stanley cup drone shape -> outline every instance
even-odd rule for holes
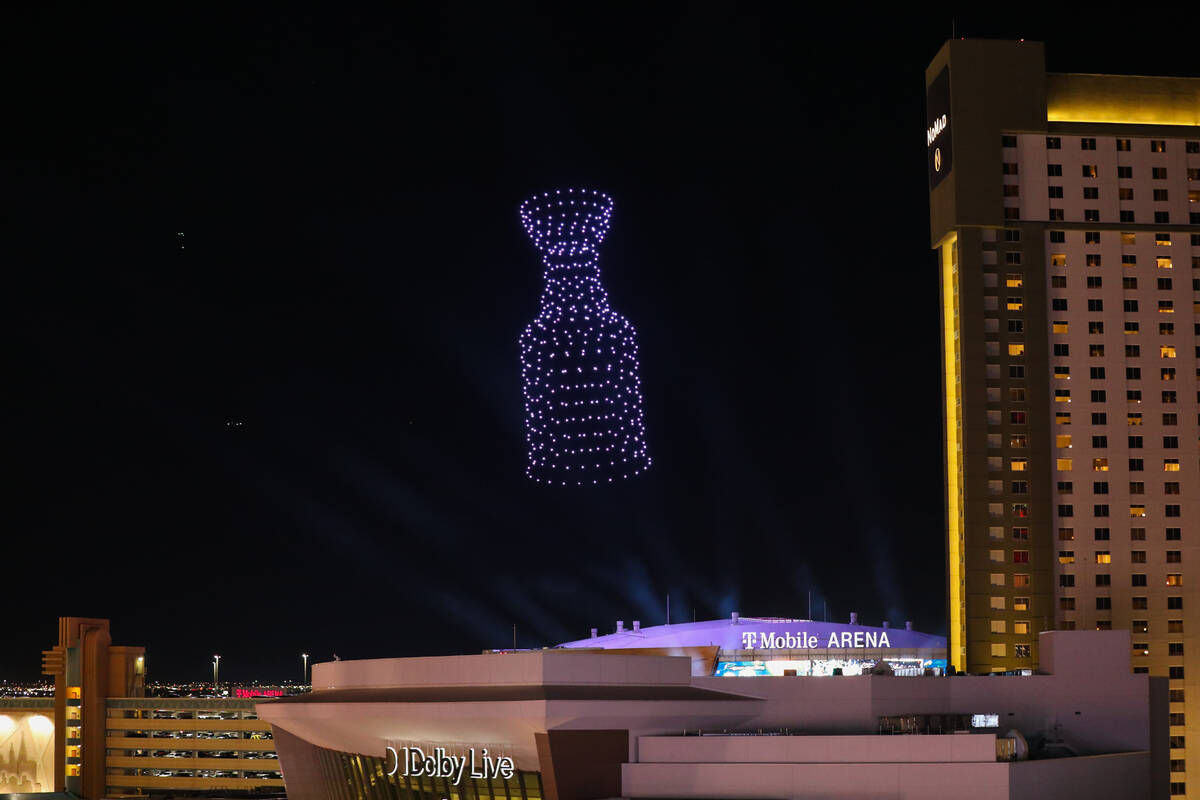
[[[545,283],[538,315],[520,337],[528,448],[527,475],[536,481],[566,485],[600,484],[631,477],[647,469],[651,462],[647,451],[635,328],[611,307],[599,276],[598,248],[608,230],[613,203],[610,197],[597,191],[572,189],[543,193],[524,202],[519,210],[523,225],[543,257]]]

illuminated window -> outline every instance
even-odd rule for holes
[[[1067,472],[1072,471],[1072,458],[1058,458],[1056,461],[1056,467],[1057,471]]]
[[[1074,551],[1058,551],[1058,560],[1060,564],[1073,564],[1075,561],[1075,556]]]
[[[1129,512],[1130,517],[1146,517],[1145,505],[1130,505]]]
[[[1179,459],[1164,459],[1163,466],[1163,471],[1170,472],[1176,472],[1180,471],[1180,464]]]
[[[1010,436],[1009,443],[1010,448],[1019,449],[1025,449],[1028,445],[1028,437],[1024,434],[1014,434]]]
[[[1072,448],[1072,434],[1060,434],[1056,436],[1056,448]]]
[[[1073,528],[1064,527],[1058,529],[1058,539],[1061,541],[1073,541],[1075,537]]]
[[[1026,458],[1015,458],[1010,460],[1010,470],[1020,472],[1026,471],[1028,462]]]
[[[1162,381],[1174,381],[1176,378],[1176,368],[1160,368],[1160,375]]]
[[[1005,620],[1001,620],[994,619],[990,621],[991,633],[998,634],[1003,634],[1007,632],[1007,624]]]
[[[1017,342],[1017,343],[1008,343],[1008,352],[1009,356],[1023,356],[1025,351],[1025,347],[1023,343]]]
[[[1166,246],[1168,247],[1173,245],[1172,239],[1170,233],[1155,233],[1155,246]]]
[[[1143,414],[1140,412],[1130,412],[1127,416],[1128,425],[1135,426],[1141,426],[1143,423]]]
[[[1002,573],[990,573],[990,585],[995,586],[1005,586],[1005,575]]]
[[[1122,245],[1136,245],[1136,232],[1122,232],[1120,235]]]
[[[1136,335],[1139,333],[1140,327],[1138,322],[1131,322],[1127,321],[1124,325],[1124,331],[1126,335]]]
[[[1173,261],[1171,257],[1167,256],[1159,256],[1155,258],[1157,268],[1162,269],[1173,269]]]
[[[1028,634],[1030,631],[1030,622],[1026,620],[1021,621],[1015,621],[1013,624],[1013,634]]]
[[[1093,471],[1105,472],[1109,471],[1109,464],[1107,458],[1094,458],[1092,461]]]
[[[1004,537],[1004,528],[1001,526],[989,526],[989,538],[997,540],[1002,540]]]
[[[1013,611],[1028,611],[1030,604],[1029,598],[1025,597],[1013,597]]]
[[[1182,574],[1178,573],[1171,573],[1166,576],[1166,585],[1171,586],[1182,586]]]
[[[1023,280],[1021,274],[1008,273],[1006,277],[1006,286],[1009,288],[1021,288],[1023,285]]]
[[[1071,424],[1071,412],[1056,412],[1055,419],[1056,424]]]
[[[1098,169],[1097,165],[1083,164],[1085,165],[1081,165],[1081,176],[1085,178],[1096,178],[1098,175]]]
[[[1007,646],[1002,643],[995,643],[991,644],[991,657],[1005,657],[1007,654]]]
[[[990,599],[990,608],[993,610],[1004,610],[1006,607],[1006,598],[1002,596],[998,597],[993,595]]]
[[[1058,267],[1066,267],[1066,254],[1057,253],[1055,254],[1051,254],[1050,261],[1051,259],[1051,266]]]
[[[1013,311],[1021,311],[1023,308],[1023,302],[1021,297],[1008,297],[1006,300],[1006,310]]]
[[[1013,574],[1013,587],[1029,587],[1031,584],[1031,576],[1028,574]]]

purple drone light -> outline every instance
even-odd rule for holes
[[[520,206],[520,215],[525,228],[543,257],[545,283],[538,315],[520,337],[528,448],[527,475],[538,482],[580,485],[606,483],[635,476],[652,463],[647,451],[635,329],[610,306],[599,276],[597,251],[610,225],[612,198],[598,191],[567,189],[535,195]]]

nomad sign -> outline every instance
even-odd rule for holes
[[[953,159],[950,112],[950,77],[949,68],[945,67],[929,86],[927,92],[927,112],[926,135],[929,182],[930,191],[937,186],[951,170]]]
[[[393,762],[392,769],[386,773],[390,776],[398,774],[409,777],[447,778],[454,785],[459,785],[464,777],[489,779],[494,778],[511,779],[516,771],[513,759],[507,756],[493,757],[488,754],[487,748],[482,748],[478,758],[474,748],[469,748],[466,755],[447,754],[445,747],[436,747],[429,756],[419,747],[400,747],[389,746],[385,749]]]
[[[742,633],[742,649],[785,649],[789,650],[823,648],[887,648],[891,646],[886,631],[843,630],[830,632],[827,638],[823,639],[817,635],[801,631],[780,633],[757,631],[747,631]]]

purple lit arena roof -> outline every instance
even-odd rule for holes
[[[825,622],[794,619],[741,617],[735,622],[732,618],[698,622],[656,626],[635,631],[627,626],[623,631],[564,643],[560,646],[566,648],[597,648],[608,649],[689,647],[718,646],[721,650],[774,649],[798,650],[803,649],[859,648],[878,649],[946,649],[946,638],[899,628],[884,628],[845,623]]]

